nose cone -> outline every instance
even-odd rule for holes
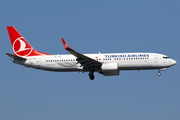
[[[172,62],[172,65],[176,65],[174,64],[178,63],[174,60],[172,60],[171,64]]]

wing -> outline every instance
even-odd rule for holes
[[[102,63],[89,57],[77,52],[69,47],[68,45],[63,38],[61,38],[64,46],[66,50],[78,58],[77,59],[78,63],[80,63],[82,67],[83,65],[85,70],[85,68],[88,69],[90,68],[91,69],[97,68],[101,68],[99,67],[103,64]]]

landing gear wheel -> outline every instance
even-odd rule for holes
[[[90,76],[90,79],[93,80],[94,80],[95,77],[94,76]]]
[[[93,72],[90,72],[89,75],[90,79],[93,80],[94,80],[95,77],[94,76]]]
[[[161,73],[159,71],[157,75],[160,76],[161,76]]]

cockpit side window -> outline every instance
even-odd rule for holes
[[[163,59],[169,59],[169,57],[168,56],[164,56]]]

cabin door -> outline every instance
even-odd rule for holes
[[[158,55],[154,55],[154,62],[157,63],[158,63]]]

